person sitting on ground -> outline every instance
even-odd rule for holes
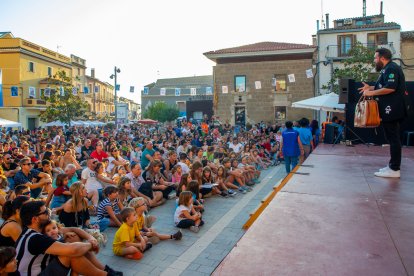
[[[192,192],[193,200],[193,205],[195,210],[200,212],[204,212],[203,200],[201,197],[199,181],[191,180],[188,184],[186,188],[186,190]]]
[[[120,165],[121,166],[116,166],[115,170],[114,171],[114,175],[112,176],[112,180],[117,184],[119,184],[119,182],[127,173],[127,172],[124,166]]]
[[[91,157],[98,160],[99,162],[103,162],[103,159],[109,157],[107,153],[104,151],[103,147],[103,143],[102,141],[98,141],[96,145],[96,149],[90,154],[90,158]]]
[[[119,199],[123,206],[127,206],[131,199],[135,198],[136,196],[132,189],[131,182],[131,180],[127,177],[122,177],[117,186],[119,190]]]
[[[123,223],[122,224],[115,234],[113,242],[113,253],[117,256],[123,256],[127,258],[131,259],[140,260],[143,256],[142,252],[146,249],[146,245],[145,241],[142,237],[136,223],[137,219],[137,214],[133,208],[127,207],[122,210],[120,215]]]
[[[67,275],[71,270],[76,273],[83,275],[113,275],[98,269],[84,256],[88,251],[98,251],[99,247],[96,239],[92,238],[86,242],[62,243],[40,233],[42,226],[49,221],[50,214],[43,201],[30,201],[23,205],[20,212],[21,221],[23,226],[23,231],[18,239],[16,243],[18,267],[18,271],[23,275]],[[56,256],[50,259],[50,255]]]
[[[111,178],[107,173],[104,168],[104,166],[102,162],[98,162],[96,165],[95,169],[97,181],[98,180],[104,188],[110,185],[115,185],[118,183],[111,179]]]
[[[140,163],[131,163],[131,172],[126,175],[131,181],[133,191],[137,197],[143,197],[146,201],[149,207],[154,207],[162,205],[164,202],[163,195],[161,191],[153,191],[151,182],[146,182],[141,175],[142,170]]]
[[[31,191],[31,197],[35,199],[39,197],[43,188],[47,192],[52,189],[52,185],[51,187],[52,180],[48,173],[39,172],[38,170],[32,168],[32,164],[30,158],[25,157],[20,161],[20,165],[22,170],[17,173],[14,178],[15,185],[25,185],[30,187]],[[33,183],[33,179],[37,178],[41,178],[37,182]]]
[[[64,227],[60,225],[54,220],[49,220],[42,228],[42,233],[55,240],[65,243],[81,242],[85,240],[93,239],[93,236],[92,236],[83,230],[79,228],[75,227]],[[107,265],[103,265],[98,259],[95,254],[89,251],[84,255],[98,270],[109,272],[113,275],[122,276],[123,274],[122,272],[116,271]]]
[[[114,173],[114,171],[113,171],[116,166],[124,166],[126,170],[129,170],[129,161],[125,159],[122,157],[121,156],[118,148],[114,147],[115,148],[112,148],[110,152],[111,156],[109,157],[108,158],[109,162],[108,166],[106,170],[109,174],[113,175]]]
[[[178,206],[175,211],[174,218],[174,222],[177,228],[188,228],[195,233],[199,232],[199,227],[203,225],[202,217],[200,212],[196,212],[193,206],[193,195],[189,190],[181,192],[179,197]]]
[[[10,189],[14,189],[15,185],[16,186],[14,182],[14,177],[21,169],[21,167],[16,163],[15,163],[13,159],[12,161],[11,154],[7,153],[5,153],[3,157],[2,156],[3,160],[2,167],[4,174],[7,178],[9,185]]]
[[[154,191],[161,191],[165,200],[167,200],[169,195],[174,189],[174,183],[168,182],[165,180],[160,171],[161,170],[162,162],[158,160],[153,160],[143,174],[142,177],[146,180],[144,181],[149,182],[153,184],[152,188],[153,188]]]
[[[183,174],[186,174],[190,172],[190,169],[188,165],[187,164],[187,154],[183,153],[179,154],[180,160],[177,164],[181,166]]]
[[[63,206],[59,214],[59,219],[61,223],[68,227],[76,227],[87,228],[91,229],[95,227],[90,223],[90,216],[88,206],[87,192],[85,186],[81,182],[77,182],[70,187],[70,191],[72,196]],[[100,230],[105,230],[107,226]]]
[[[191,180],[192,181],[191,175],[189,173],[181,175],[181,179],[180,182],[176,190],[176,197],[178,198],[180,193],[183,191],[188,190],[188,184]]]
[[[57,188],[53,191],[53,197],[51,205],[51,208],[59,208],[71,197],[71,193],[68,186],[68,176],[65,174],[59,174],[56,179],[56,184]]]
[[[225,169],[223,165],[219,166],[217,170],[216,183],[220,185],[220,186],[224,185],[227,189],[227,192],[229,196],[233,196],[237,194],[236,189],[237,191],[238,187],[232,183],[228,182],[227,181],[226,169]]]
[[[121,224],[121,219],[120,212],[123,208],[123,206],[119,199],[118,191],[119,191],[118,187],[112,185],[105,187],[104,192],[105,199],[99,204],[98,211],[98,223],[101,230],[105,227],[102,225],[108,225],[114,227],[120,227],[122,223]]]
[[[224,183],[232,183],[232,184],[237,186],[239,191],[243,193],[244,194],[248,192],[246,191],[250,191],[246,185],[244,180],[243,173],[238,169],[234,169],[231,164],[232,164],[231,160],[228,158],[224,158],[223,163],[223,165],[226,171],[225,173],[227,176],[226,182]],[[232,188],[231,186],[227,185],[228,188]]]
[[[17,268],[16,251],[14,247],[12,246],[3,246],[3,243],[1,248],[0,246],[0,274],[1,276],[14,275],[16,274]]]
[[[178,184],[181,182],[182,173],[182,169],[180,165],[179,166],[178,164],[174,166],[171,171],[172,176],[171,178],[171,182]]]
[[[215,181],[215,178],[210,167],[207,166],[203,168],[202,177],[202,187],[204,187],[207,185],[211,185],[218,184],[218,186],[213,186],[212,189],[212,193],[221,195],[223,197],[227,197],[228,195],[227,189],[223,182],[219,184]]]
[[[61,158],[59,162],[59,167],[62,169],[66,168],[67,165],[71,164],[75,165],[76,169],[77,170],[82,169],[82,168],[74,156],[73,157],[72,150],[69,148],[68,148],[64,150],[64,154]]]
[[[91,200],[93,205],[95,209],[94,212],[96,212],[100,198],[102,198],[102,184],[100,183],[96,177],[96,174],[95,169],[98,162],[96,159],[88,159],[87,162],[87,168],[84,169],[81,174],[82,182],[85,185],[87,193],[87,198]]]
[[[3,246],[14,246],[16,241],[22,232],[20,216],[20,210],[23,204],[29,200],[29,197],[25,196],[18,196],[12,201],[10,200],[5,203],[2,215],[4,221],[0,227],[0,244]]]
[[[171,240],[169,239],[181,240],[182,236],[181,230],[175,233],[170,235],[166,234],[160,234],[155,231],[155,229],[148,227],[146,227],[145,222],[145,218],[144,213],[147,212],[147,206],[143,198],[138,197],[131,200],[128,206],[134,209],[137,215],[137,219],[136,224],[137,224],[143,238],[153,244],[157,243],[161,240]]]

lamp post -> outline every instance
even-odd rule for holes
[[[117,73],[119,73],[121,72],[120,69],[115,66],[114,69],[114,74],[111,75],[110,78],[115,80],[114,81],[115,87],[114,86],[115,92],[114,102],[115,108],[115,124],[116,130],[118,126],[117,117]]]

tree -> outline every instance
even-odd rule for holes
[[[44,92],[41,98],[49,103],[49,104],[44,112],[40,114],[40,119],[45,122],[49,122],[57,120],[70,125],[71,120],[78,118],[87,118],[85,112],[88,108],[88,104],[84,101],[77,95],[73,95],[72,89],[73,89],[71,77],[67,76],[65,71],[62,70],[57,72],[54,76],[49,78],[50,90],[50,96],[46,96]],[[64,91],[64,95],[60,95],[61,87],[62,87]]]
[[[343,68],[335,68],[331,80],[327,84],[322,86],[323,89],[328,89],[332,86],[332,92],[338,93],[339,91],[338,80],[342,78],[349,78],[353,79],[358,82],[362,81],[366,82],[375,81],[379,75],[376,73],[372,73],[373,68],[375,68],[374,59],[375,49],[369,48],[357,42],[352,48],[349,52],[349,57],[341,61]]]
[[[149,106],[143,115],[144,118],[148,118],[162,122],[172,121],[178,118],[179,116],[179,111],[177,107],[172,105],[168,105],[164,102],[157,102],[153,105]]]

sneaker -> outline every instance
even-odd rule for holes
[[[387,167],[381,168],[380,167],[379,172],[386,171],[390,169],[389,166],[385,166]]]
[[[140,252],[140,251],[136,252],[135,254],[131,255],[126,255],[127,258],[131,259],[138,260],[142,259],[143,255],[144,254]]]
[[[230,197],[231,196],[234,196],[238,193],[231,189],[227,189],[229,190],[227,191]]]
[[[107,265],[105,265],[104,272],[105,270],[108,274],[106,275],[115,276],[123,276],[123,272],[117,271],[116,271]]]
[[[400,178],[400,170],[396,171],[389,169],[390,170],[385,170],[377,172],[374,173],[374,175],[378,177],[391,178]]]
[[[223,197],[228,197],[229,195],[227,192],[223,191],[219,194]]]
[[[149,242],[146,244],[146,246],[143,252],[145,252],[152,248],[153,245]]]
[[[246,182],[247,187],[248,186],[252,186],[256,184],[252,181],[253,182]]]
[[[182,238],[182,234],[181,230],[178,230],[174,235],[173,233],[172,238],[176,240],[181,240]]]
[[[253,189],[250,187],[246,187],[247,192],[251,192]]]
[[[195,233],[198,233],[199,231],[199,227],[197,226],[192,226],[188,229],[191,231]]]
[[[248,192],[244,189],[242,188],[244,187],[241,187],[237,189],[242,193],[245,194]]]

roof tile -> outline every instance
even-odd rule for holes
[[[279,42],[261,42],[257,43],[246,45],[236,47],[228,48],[212,51],[211,51],[204,53],[204,55],[211,54],[223,54],[234,53],[255,52],[259,52],[272,51],[283,50],[300,49],[315,48],[315,46],[304,44],[299,44]]]

